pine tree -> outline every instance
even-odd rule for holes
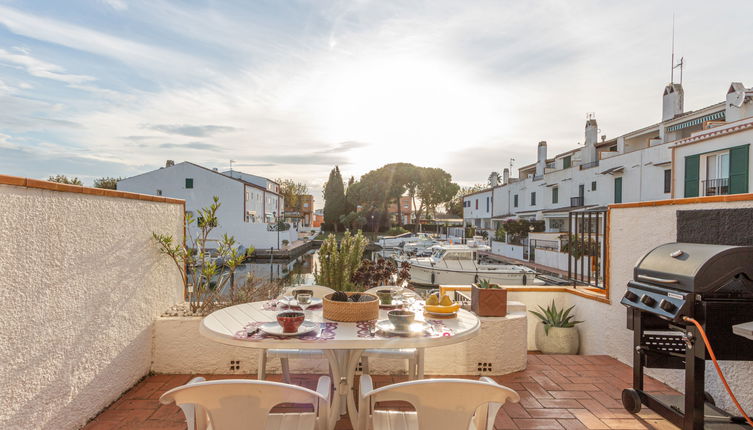
[[[346,214],[347,206],[342,177],[337,165],[330,173],[328,181],[325,185],[324,194],[325,203],[324,210],[324,223],[337,233],[340,221],[340,216]]]

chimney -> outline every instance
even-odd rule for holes
[[[544,174],[546,165],[547,153],[547,145],[545,141],[540,141],[538,145],[538,157],[536,167],[535,175],[540,176]]]
[[[212,168],[212,169],[214,172],[218,172],[218,168],[214,167],[216,168]]]
[[[681,84],[671,83],[666,86],[663,93],[662,106],[662,121],[666,121],[671,119],[682,113],[684,108],[684,91]]]
[[[504,168],[503,171],[503,184],[505,184],[505,185],[509,183],[509,175],[510,173],[508,168]]]
[[[598,142],[598,125],[595,118],[590,117],[587,121],[585,127],[585,136],[584,147],[581,151],[581,159],[583,164],[586,164],[595,162],[597,158],[597,152],[595,146]]]
[[[175,163],[174,164],[174,160],[167,160],[165,166],[166,168],[173,167]]]

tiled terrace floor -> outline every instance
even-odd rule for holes
[[[632,415],[623,409],[620,399],[622,389],[631,385],[632,369],[608,356],[564,356],[528,355],[528,368],[524,371],[492,378],[500,383],[516,390],[521,396],[521,403],[505,405],[497,417],[495,429],[563,429],[567,430],[590,429],[675,429],[675,427],[651,411],[644,408],[638,415]],[[126,393],[84,428],[88,430],[125,429],[186,429],[182,414],[176,405],[161,405],[158,401],[159,396],[168,389],[186,383],[193,375],[155,375],[146,378]],[[646,391],[669,393],[674,391],[667,386],[654,380],[646,379]],[[314,389],[317,377],[312,375],[294,375],[294,383]],[[376,375],[374,379],[377,386],[404,381],[407,377],[399,376]],[[241,378],[252,377],[244,375],[210,375],[207,379]],[[344,418],[337,423],[337,429],[350,429],[350,423]],[[271,380],[279,380],[279,375],[272,375]]]

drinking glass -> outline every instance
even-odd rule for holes
[[[397,305],[398,303],[402,303],[402,301],[403,295],[401,290],[396,288],[390,291],[390,293],[392,300],[393,304]]]
[[[306,311],[311,304],[312,295],[308,294],[298,294],[297,296],[297,300],[298,304],[304,312]]]
[[[286,292],[285,292],[282,297],[283,300],[287,305],[289,308],[294,297],[290,291]]]

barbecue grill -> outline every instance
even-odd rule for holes
[[[699,430],[705,427],[750,428],[741,417],[730,416],[714,406],[713,398],[704,391],[705,361],[710,357],[699,330],[691,320],[696,320],[705,332],[718,360],[753,361],[753,343],[733,333],[732,326],[753,320],[753,247],[714,245],[683,243],[669,243],[660,246],[647,253],[637,264],[634,270],[634,279],[630,282],[621,303],[627,307],[627,325],[634,333],[633,389],[623,390],[622,403],[629,412],[637,413],[644,404],[683,430]],[[685,396],[659,396],[643,392],[643,368],[685,369]]]

